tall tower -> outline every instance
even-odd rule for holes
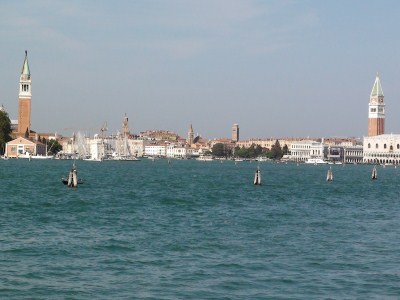
[[[124,137],[128,137],[129,136],[129,132],[128,117],[127,118],[126,113],[123,120],[123,133]]]
[[[19,85],[19,97],[18,120],[18,135],[23,136],[26,131],[30,132],[30,128],[31,104],[31,78],[29,66],[28,62],[27,51],[25,51],[25,57],[21,73]]]
[[[193,144],[194,138],[194,132],[192,126],[192,124],[191,124],[189,129],[188,132],[187,143],[189,146]]]
[[[385,130],[385,111],[384,96],[379,77],[378,73],[377,75],[370,95],[369,106],[368,131],[368,136],[374,136],[384,134]]]
[[[237,124],[233,124],[232,129],[231,136],[231,140],[237,142],[239,141],[239,125]]]

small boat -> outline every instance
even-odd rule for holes
[[[29,161],[33,159],[51,159],[55,158],[53,156],[43,155],[33,155],[27,151],[23,154],[18,154],[17,158],[24,158],[29,160]]]
[[[313,165],[322,164],[327,164],[327,162],[319,158],[310,158],[306,160],[305,163],[306,164],[315,164]]]
[[[377,178],[377,172],[376,167],[375,165],[372,171],[371,178],[372,180],[376,180]]]
[[[261,172],[258,166],[257,169],[255,173],[254,181],[254,185],[261,185]]]
[[[68,186],[69,187],[77,187],[78,185],[83,183],[83,179],[77,177],[77,170],[75,165],[74,163],[69,173],[68,178],[64,178],[64,176],[61,180],[63,184]]]
[[[327,175],[327,176],[326,180],[329,181],[333,181],[333,174],[331,166],[328,170]]]
[[[203,161],[212,161],[214,160],[212,156],[198,156],[200,157],[196,158],[196,160]]]

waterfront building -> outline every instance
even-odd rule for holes
[[[101,160],[105,158],[106,156],[110,154],[110,150],[111,150],[108,146],[107,148],[108,143],[101,137],[100,138],[98,134],[96,134],[93,139],[89,139],[88,142],[90,157],[85,157],[95,160]]]
[[[21,137],[19,137],[11,141],[6,144],[5,154],[3,154],[7,157],[12,158],[18,158],[18,156],[28,153],[34,156],[39,155],[46,155],[46,146],[42,143],[39,141],[34,141]]]
[[[182,146],[174,144],[169,144],[171,145],[166,146],[166,157],[173,158],[182,158],[180,159],[190,158],[197,155],[198,152],[193,148]]]
[[[24,136],[27,131],[29,135],[31,127],[30,119],[31,115],[31,75],[28,62],[27,51],[25,51],[25,56],[20,77],[19,86],[19,93],[18,116],[18,125],[17,136]]]
[[[153,144],[149,145],[146,145],[145,148],[145,154],[146,156],[157,157],[166,157],[166,149],[167,145],[165,144]]]
[[[148,141],[147,140],[133,139],[128,139],[128,143],[130,150],[131,154],[136,157],[141,157],[144,155],[145,151],[145,147],[148,143]]]
[[[146,130],[148,131],[141,132],[140,135],[143,138],[150,139],[148,140],[163,141],[177,141],[179,138],[179,136],[175,133],[171,131],[161,130]]]
[[[374,136],[381,135],[385,133],[385,107],[383,90],[380,81],[378,74],[377,75],[370,95],[369,106],[368,131],[368,136]]]
[[[309,159],[324,159],[325,155],[324,156],[325,151],[324,150],[325,147],[323,143],[324,142],[320,142],[309,140],[307,141],[292,142],[290,145],[290,154],[289,159],[298,162],[304,162]]]
[[[256,146],[260,146],[264,149],[271,149],[275,144],[277,139],[282,149],[286,144],[289,150],[292,143],[295,142],[307,141],[312,140],[317,141],[321,139],[300,138],[274,138],[256,139],[252,138],[254,139],[251,139],[240,141],[236,143],[236,146],[247,148],[251,147],[252,145]]]
[[[239,125],[237,124],[233,124],[232,129],[231,136],[231,140],[235,142],[238,142],[239,140]]]
[[[383,134],[383,135],[364,137],[363,152],[363,159],[364,163],[382,164],[386,164],[390,163],[395,164],[399,164],[400,160],[400,134]]]
[[[361,144],[355,144],[357,145],[352,145],[344,147],[344,157],[343,159],[344,163],[350,163],[354,164],[363,163],[363,145]]]
[[[209,148],[212,149],[212,147],[216,144],[220,144],[218,143],[225,145],[226,149],[231,149],[235,148],[236,144],[234,141],[228,138],[215,138],[209,141]]]

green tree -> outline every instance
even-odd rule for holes
[[[275,144],[272,146],[271,151],[271,157],[269,158],[276,159],[281,159],[283,155],[283,153],[282,149],[278,140],[276,140]]]
[[[55,154],[56,154],[62,150],[62,146],[57,140],[53,139],[48,141],[47,142],[47,148],[48,153]]]
[[[220,157],[225,156],[225,148],[223,144],[221,143],[215,143],[217,144],[213,145],[212,150],[212,154],[215,156]]]
[[[287,144],[285,144],[282,149],[283,153],[283,155],[285,155],[289,154],[289,150]]]
[[[6,111],[0,111],[0,154],[4,155],[5,148],[5,144],[10,141],[12,140],[11,135],[12,130],[11,129],[11,122],[8,115]]]

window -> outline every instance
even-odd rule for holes
[[[368,144],[368,148],[371,148],[371,144],[369,142]],[[399,146],[399,145],[398,144],[398,146]]]
[[[384,143],[384,149],[388,148],[387,147],[386,143],[385,145]]]
[[[378,144],[376,144],[376,149],[378,149]]]
[[[376,108],[371,108],[371,112],[376,112]]]

